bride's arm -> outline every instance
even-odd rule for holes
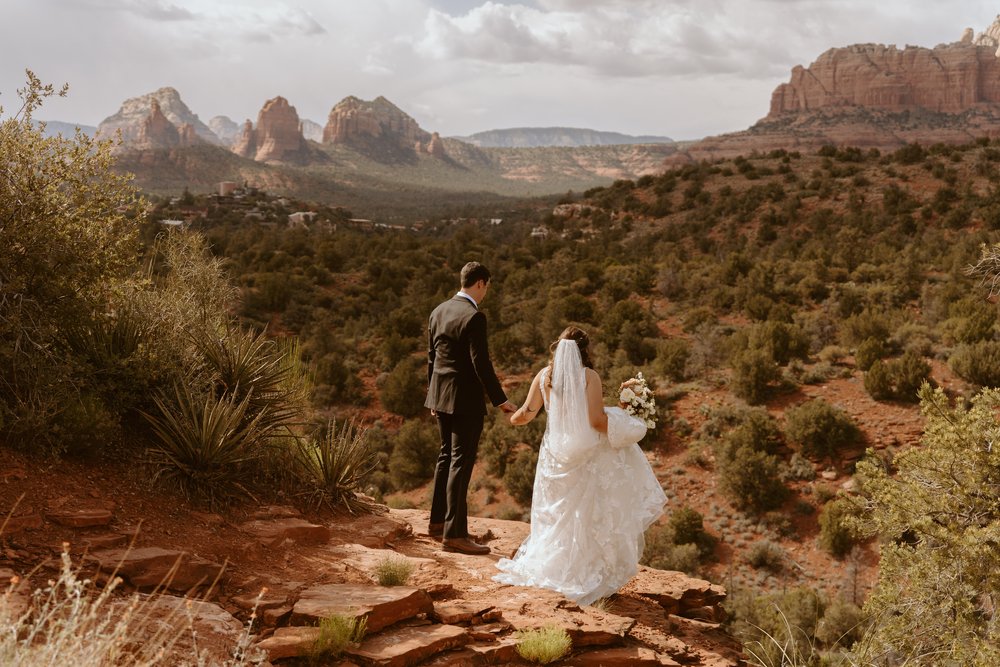
[[[542,374],[540,371],[534,378],[524,403],[521,407],[510,416],[510,424],[517,426],[525,425],[533,420],[540,410],[543,404],[543,398],[541,394],[541,386],[540,379]]]
[[[600,377],[596,371],[588,368],[586,372],[587,381],[586,390],[589,419],[592,427],[600,433],[608,433],[608,417],[604,410],[603,395]]]

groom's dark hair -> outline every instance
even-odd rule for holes
[[[471,287],[481,280],[487,283],[491,280],[491,275],[488,269],[478,262],[473,261],[468,263],[461,269],[461,284],[462,288]]]

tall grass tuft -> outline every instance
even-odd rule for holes
[[[374,573],[380,586],[398,586],[405,585],[412,574],[414,567],[412,562],[404,558],[392,555],[384,558],[377,563]]]
[[[376,468],[376,454],[368,447],[367,430],[352,420],[339,426],[332,420],[327,426],[321,438],[298,438],[296,452],[298,466],[304,492],[317,505],[342,506],[353,512],[367,508],[366,503],[358,498],[355,492],[359,489],[367,476]]]
[[[33,593],[29,610],[17,616],[10,601],[17,581],[12,582],[7,590],[0,594],[0,666],[69,665],[76,667],[105,667],[128,664],[135,667],[204,666],[209,664],[209,656],[183,644],[184,635],[194,635],[193,618],[183,605],[176,613],[152,617],[151,597],[134,594],[122,600],[116,591],[122,580],[115,578],[99,592],[91,580],[79,579],[68,554],[63,552],[59,577]],[[248,664],[259,664],[265,657],[249,648],[253,640],[249,625],[232,648],[231,657],[222,663],[211,662],[220,667],[236,667]]]
[[[565,629],[550,626],[544,628],[528,630],[519,630],[516,634],[517,643],[516,650],[523,659],[539,664],[549,664],[565,656],[570,650],[572,646],[572,641]]]
[[[335,614],[329,617],[321,619],[319,626],[320,632],[313,647],[313,657],[318,658],[339,657],[349,645],[361,643],[366,633],[366,617],[357,618],[353,616],[341,614]]]

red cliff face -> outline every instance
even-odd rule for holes
[[[377,143],[399,149],[411,149],[417,145],[429,145],[432,135],[420,128],[415,120],[383,97],[379,97],[372,101],[364,101],[352,96],[344,99],[331,110],[323,134],[323,143],[355,145]]]
[[[267,101],[259,113],[255,129],[249,120],[244,124],[243,132],[232,148],[233,152],[259,162],[299,162],[306,158],[308,150],[302,133],[300,121],[295,108],[289,105],[285,98],[279,96]]]
[[[932,49],[909,46],[901,50],[893,46],[866,44],[828,50],[807,68],[798,66],[793,69],[790,81],[779,86],[772,95],[769,120],[787,113],[811,111],[833,107],[858,106],[897,112],[920,109],[934,112],[958,114],[981,105],[1000,104],[1000,60],[995,56],[996,48],[961,42]]]
[[[158,100],[152,99],[150,110],[139,127],[139,131],[133,146],[138,149],[148,149],[171,148],[180,145],[180,136],[177,128],[162,112]]]

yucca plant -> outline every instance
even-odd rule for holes
[[[366,508],[366,504],[357,498],[355,491],[360,488],[364,480],[375,469],[376,457],[368,445],[367,430],[352,420],[338,427],[335,421],[330,421],[321,439],[297,438],[297,460],[302,484],[307,488],[303,493],[318,505],[326,504],[331,506],[342,505],[352,512]]]
[[[301,417],[305,400],[301,369],[297,365],[297,347],[283,347],[262,332],[254,332],[231,326],[222,336],[207,335],[197,339],[198,348],[213,378],[217,395],[230,396],[239,401],[247,401],[247,419],[257,419],[260,430],[273,434],[277,431],[296,424]]]
[[[249,395],[238,402],[234,397],[195,394],[188,386],[175,386],[175,400],[169,402],[162,397],[153,398],[159,414],[142,413],[151,425],[158,444],[149,450],[150,459],[157,468],[154,478],[172,480],[188,495],[215,500],[242,494],[252,496],[246,485],[252,474],[252,463],[260,457],[266,432],[259,425],[267,415],[266,410],[252,418],[248,417]]]

